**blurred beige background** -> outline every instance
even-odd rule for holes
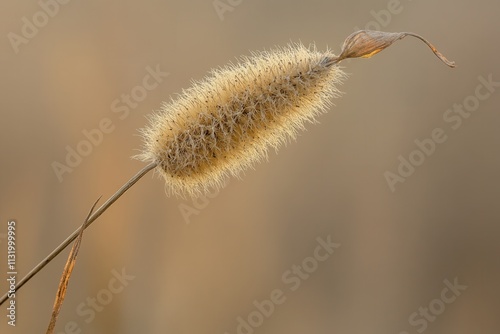
[[[71,1],[56,8],[52,0],[0,3],[1,59],[0,221],[1,277],[5,277],[7,219],[16,218],[18,280],[78,226],[97,197],[107,198],[144,165],[130,158],[142,146],[137,130],[146,124],[145,116],[210,70],[251,52],[298,41],[338,52],[340,44],[356,27],[394,31],[413,31],[426,37],[459,66],[448,70],[419,40],[408,38],[369,60],[355,60],[342,63],[350,77],[341,88],[346,93],[330,111],[292,143],[238,180],[233,180],[215,197],[195,203],[165,196],[163,180],[147,175],[86,231],[56,333],[392,333],[498,333],[500,329],[500,226],[499,195],[500,87],[478,88],[482,80],[500,81],[498,1],[376,1],[357,3],[346,1]],[[17,293],[17,327],[7,326],[5,304],[0,309],[0,333],[43,333],[48,323],[57,286],[67,254],[67,250]],[[441,128],[447,139],[392,191],[383,173],[397,173],[400,157],[418,159],[416,140],[428,139],[435,128]],[[104,118],[112,128],[60,182],[52,163],[65,163],[68,147],[76,149],[86,138],[83,132],[98,128]],[[341,244],[325,261],[312,265],[318,237]],[[281,290],[285,300],[267,316],[254,305]],[[166,73],[152,90],[140,89],[149,72],[157,68]],[[304,263],[311,272],[306,280],[287,271]],[[473,111],[463,116],[447,109],[463,103]],[[282,275],[301,283],[295,291]],[[40,26],[35,32],[24,25],[35,20]],[[122,96],[133,94],[136,98],[128,106]],[[460,284],[453,294],[445,282]],[[191,212],[188,223],[180,209]],[[123,271],[122,283],[113,278]],[[6,280],[1,281],[2,295],[6,290]],[[474,98],[477,88],[482,99]]]

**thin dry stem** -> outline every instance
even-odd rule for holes
[[[156,167],[156,163],[150,163],[142,169],[128,181],[97,210],[95,212],[87,221],[84,228],[87,228],[119,198],[142,177],[151,170]],[[16,291],[17,291],[43,268],[50,262],[76,238],[80,232],[80,228],[78,228],[64,241],[36,266],[22,279],[19,282],[16,286]],[[0,305],[4,303],[8,298],[8,292],[0,299]]]

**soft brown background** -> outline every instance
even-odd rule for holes
[[[246,317],[254,310],[253,301],[266,299],[274,288],[284,290],[287,299],[254,333],[418,333],[407,317],[440,296],[445,278],[469,286],[424,332],[428,333],[498,333],[500,305],[499,116],[500,90],[492,94],[455,132],[442,118],[446,110],[475,92],[479,75],[500,81],[498,1],[401,1],[402,11],[381,28],[387,31],[413,31],[430,39],[445,54],[459,64],[456,70],[447,69],[419,40],[407,38],[372,59],[347,61],[343,64],[350,76],[341,89],[346,93],[326,115],[278,153],[231,183],[186,223],[179,209],[182,204],[195,207],[191,201],[165,197],[163,180],[148,175],[87,230],[56,331],[64,334],[67,322],[76,321],[82,333],[236,333],[237,317]],[[0,233],[5,233],[7,219],[17,219],[18,280],[78,226],[99,194],[107,198],[144,164],[129,158],[142,146],[136,130],[146,124],[145,116],[195,79],[201,79],[210,68],[226,64],[241,55],[294,41],[314,42],[321,51],[329,47],[337,52],[346,35],[374,20],[371,11],[387,10],[388,0],[358,3],[347,1],[243,1],[220,20],[211,1],[73,1],[61,6],[58,14],[15,54],[6,36],[10,31],[20,34],[23,15],[29,18],[41,8],[36,1],[4,2],[0,3],[1,60]],[[59,277],[68,254],[67,250],[17,293],[17,327],[6,326],[5,305],[0,308],[0,333],[43,333],[47,326]],[[443,128],[449,137],[393,194],[382,174],[397,170],[399,154],[407,157],[416,147],[413,140],[427,138],[434,128]],[[94,128],[107,116],[117,128],[60,183],[50,165],[55,161],[64,162],[67,144],[73,148],[84,138],[81,130]],[[342,246],[292,293],[280,278],[284,272],[313,254],[317,237],[328,237]],[[171,74],[122,121],[110,109],[111,102],[141,83],[147,66],[157,66]],[[76,312],[78,305],[107,287],[113,271],[123,269],[135,277],[89,325]],[[2,237],[0,271],[6,273],[6,242]],[[7,288],[2,277],[1,294]]]

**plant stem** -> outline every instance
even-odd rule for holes
[[[85,224],[84,229],[88,227],[119,198],[141,178],[158,165],[155,163],[150,163],[139,171],[116,192],[98,209],[90,216]],[[77,237],[80,230],[80,226],[65,240],[44,259],[36,266],[23,278],[16,284],[16,291],[17,291],[51,261],[60,253]],[[0,300],[0,305],[4,303],[8,298],[8,292]]]

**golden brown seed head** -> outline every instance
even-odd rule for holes
[[[158,163],[158,169],[165,178],[169,193],[195,196],[221,184],[228,175],[238,176],[241,172],[266,156],[269,147],[278,148],[282,143],[294,138],[298,130],[303,129],[305,123],[314,121],[316,115],[326,111],[330,105],[331,98],[340,95],[335,87],[345,75],[338,67],[331,64],[332,54],[319,52],[312,48],[307,48],[302,45],[291,45],[286,48],[257,53],[242,59],[240,63],[212,71],[211,75],[183,92],[178,98],[164,105],[162,109],[151,117],[150,126],[142,131],[146,149],[138,156],[141,160]]]

